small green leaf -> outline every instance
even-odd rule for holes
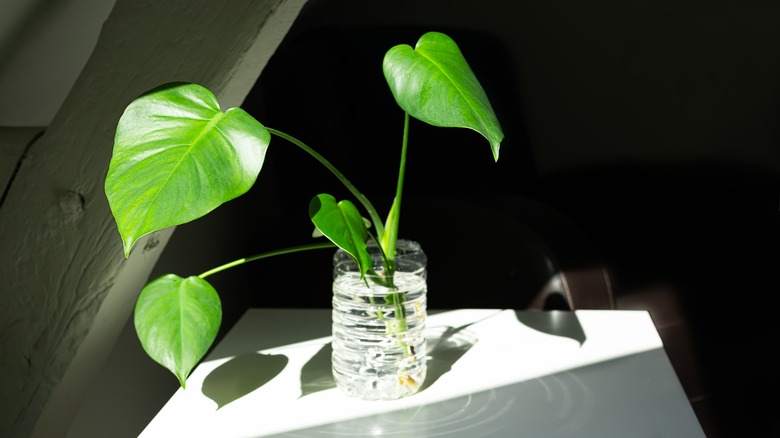
[[[315,226],[314,230],[312,232],[312,237],[315,238],[324,237],[324,234]],[[364,217],[363,216],[363,221],[366,228],[369,229],[371,228],[372,224],[370,220]]]
[[[261,169],[270,139],[267,129],[244,111],[236,107],[221,113],[216,97],[207,89],[196,84],[174,83],[161,86],[143,95],[128,105],[117,126],[113,152],[105,182],[105,191],[122,239],[126,258],[139,238],[148,233],[188,222],[203,216],[220,205],[245,193],[254,183]]]
[[[311,200],[309,207],[309,214],[312,221],[319,231],[337,246],[352,256],[355,260],[359,268],[362,277],[372,265],[371,258],[366,249],[367,245],[368,233],[366,225],[358,210],[353,203],[347,200],[343,200],[337,203],[334,197],[328,194],[319,194]]]
[[[407,45],[399,45],[392,48],[386,53],[383,63],[384,74],[390,88],[399,106],[413,117],[434,126],[470,128],[480,133],[489,141],[494,159],[498,160],[500,144],[504,136],[490,103],[483,89],[464,58],[455,42],[445,34],[430,31],[422,36],[414,49]]]
[[[395,259],[395,248],[397,240],[397,236],[398,224],[400,219],[399,212],[400,202],[398,197],[396,197],[387,216],[385,226],[385,232],[382,238],[381,247],[391,259]]]
[[[221,302],[215,289],[206,281],[197,277],[182,278],[171,273],[151,282],[144,287],[135,306],[134,322],[137,335],[146,353],[154,360],[172,372],[178,379],[182,387],[185,387],[187,377],[196,364],[201,360],[216,338],[222,317]]]

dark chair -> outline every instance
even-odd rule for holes
[[[461,197],[417,197],[404,199],[400,236],[418,240],[428,255],[429,287],[429,307],[440,309],[465,307],[546,310],[604,309],[625,310],[647,310],[655,323],[667,354],[704,429],[708,432],[710,423],[705,386],[702,380],[690,323],[673,288],[662,285],[640,289],[616,287],[610,267],[602,257],[598,245],[573,221],[557,209],[533,199],[512,195],[472,195]]]

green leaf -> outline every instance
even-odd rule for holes
[[[145,234],[191,221],[203,216],[222,204],[243,194],[252,187],[261,169],[271,136],[266,128],[244,111],[236,107],[221,113],[216,97],[209,90],[196,84],[172,83],[157,88],[139,97],[126,108],[118,123],[112,156],[105,182],[105,192],[124,244],[124,251],[126,258],[136,241]]]
[[[394,259],[395,257],[395,250],[397,239],[397,232],[400,219],[399,213],[400,201],[398,197],[395,197],[392,205],[386,219],[384,236],[382,236],[381,247],[385,252],[389,258]]]
[[[349,254],[355,259],[362,277],[372,265],[371,258],[367,250],[368,231],[365,223],[359,212],[353,203],[347,200],[343,200],[337,203],[335,198],[328,194],[319,194],[312,199],[309,206],[309,214],[312,221],[319,231],[337,246]]]
[[[169,370],[176,376],[183,388],[190,372],[206,353],[214,341],[222,319],[221,303],[216,290],[206,281],[197,277],[182,278],[171,273],[149,283],[142,290],[135,307],[134,322],[138,337],[146,353],[154,360]]]
[[[392,48],[386,53],[383,63],[383,69],[385,77],[398,105],[413,117],[434,126],[470,128],[480,133],[489,141],[494,159],[498,160],[500,144],[504,136],[490,103],[483,89],[464,58],[455,42],[445,34],[430,31],[422,36],[414,49],[407,45],[399,45]]]

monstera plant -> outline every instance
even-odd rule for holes
[[[147,354],[174,374],[184,388],[189,373],[211,347],[221,323],[221,304],[217,291],[205,280],[208,276],[237,265],[279,254],[323,248],[341,248],[354,258],[362,275],[371,269],[371,260],[366,249],[369,239],[375,240],[381,248],[386,266],[392,268],[398,228],[407,152],[409,116],[438,127],[461,127],[475,130],[487,138],[494,160],[498,159],[503,133],[484,91],[454,41],[444,33],[430,32],[420,38],[415,47],[400,45],[391,48],[384,57],[382,68],[390,90],[405,115],[399,170],[394,200],[384,221],[371,203],[336,167],[310,147],[292,136],[265,126],[239,107],[221,111],[216,98],[208,89],[193,83],[168,83],[148,91],[129,104],[118,122],[113,152],[105,182],[105,192],[123,244],[126,258],[141,237],[159,230],[193,221],[207,214],[222,204],[247,192],[256,181],[272,138],[277,137],[298,147],[329,169],[353,195],[363,212],[350,200],[337,201],[332,195],[320,194],[309,202],[309,215],[316,228],[327,240],[239,259],[195,276],[184,278],[171,273],[155,279],[145,286],[138,297],[134,317],[137,334]]]

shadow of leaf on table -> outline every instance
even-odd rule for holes
[[[283,355],[272,355],[253,352],[236,356],[214,369],[205,379],[202,386],[202,393],[216,403],[219,409],[259,388],[273,379],[284,369],[290,359]]]
[[[448,326],[431,328],[427,341],[428,346],[427,373],[425,380],[420,390],[425,390],[437,381],[441,376],[450,371],[452,366],[479,340],[473,332],[465,330],[474,323],[470,323],[457,327]]]
[[[313,356],[305,363],[301,370],[300,380],[301,384],[301,397],[321,391],[331,389],[337,387],[333,377],[331,364],[332,358],[332,345],[329,341]]]
[[[530,328],[543,333],[551,335],[564,337],[572,339],[578,342],[580,346],[587,340],[586,336],[577,316],[574,312],[564,311],[541,312],[519,311],[515,311],[517,319],[520,323]]]

